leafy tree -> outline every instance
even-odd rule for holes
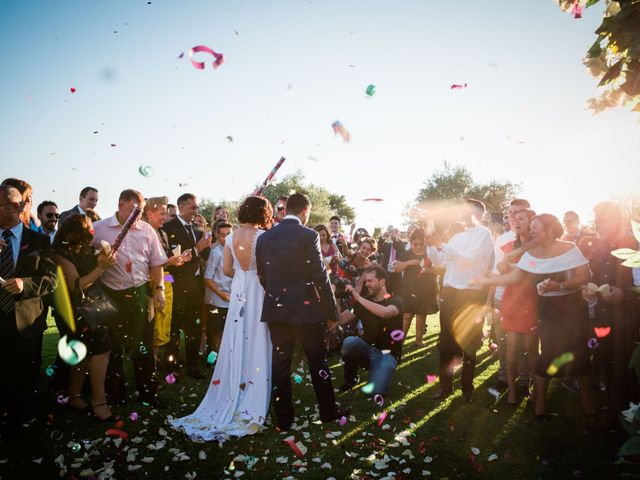
[[[331,209],[335,214],[341,218],[343,224],[352,224],[355,220],[355,210],[348,204],[344,195],[330,194],[329,200]]]
[[[352,222],[355,217],[355,213],[352,207],[347,204],[344,196],[331,193],[325,188],[306,182],[304,174],[300,171],[285,176],[279,183],[273,183],[264,190],[263,195],[274,204],[280,195],[290,195],[293,193],[304,193],[308,195],[312,204],[312,208],[309,222],[310,226],[328,222],[331,216],[337,215],[344,219],[348,223]]]
[[[606,6],[602,22],[596,31],[597,39],[588,51],[583,63],[587,66],[593,76],[600,79],[598,86],[604,91],[597,97],[588,100],[588,106],[596,113],[622,105],[629,105],[633,111],[640,112],[640,0],[605,0]],[[559,0],[560,8],[565,11],[573,9],[576,2],[572,0]],[[588,0],[585,7],[591,7],[601,0]]]
[[[414,204],[409,210],[409,217],[415,220],[424,219],[425,205],[438,205],[443,224],[455,217],[455,211],[444,206],[443,202],[454,201],[459,201],[469,197],[484,201],[488,212],[497,212],[504,213],[508,208],[509,201],[519,192],[520,186],[508,181],[493,180],[485,184],[475,182],[470,171],[465,166],[453,166],[445,161],[442,168],[432,174],[419,192]]]

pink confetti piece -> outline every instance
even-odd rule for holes
[[[121,430],[117,429],[109,429],[104,433],[108,436],[112,435],[117,436],[123,439],[128,439],[128,434],[125,432]]]
[[[339,421],[340,426],[344,426],[347,422],[347,418],[344,416],[342,416]]]
[[[176,378],[174,374],[173,373],[169,373],[165,378],[166,383],[170,385],[172,385],[176,382]]]
[[[385,409],[379,416],[378,421],[378,426],[382,426],[382,425],[385,421],[388,415],[388,413]]]
[[[582,8],[578,1],[577,0],[573,7],[571,12],[574,16],[574,19],[578,19],[582,18],[583,9]]]
[[[403,331],[401,330],[395,330],[390,333],[391,338],[395,341],[401,341],[404,337],[405,336]]]
[[[465,84],[452,84],[450,87],[450,89],[454,90],[455,89],[462,89],[467,88],[467,83],[463,83]]]
[[[129,416],[130,420],[134,422],[138,420],[139,417],[137,412],[131,412],[131,414]]]
[[[596,338],[590,338],[587,343],[588,348],[589,348],[593,349],[598,347],[599,345],[599,343]]]
[[[603,338],[609,335],[611,331],[611,327],[594,327],[594,331],[597,337],[599,338]]]
[[[344,142],[350,142],[350,134],[348,130],[338,121],[336,121],[332,124],[332,128],[334,132],[334,135],[338,135],[338,134],[342,137]]]
[[[71,93],[75,93],[76,92],[76,88],[72,87],[70,89]]]
[[[324,380],[328,379],[329,377],[329,373],[325,370],[320,370],[319,372],[319,376]]]
[[[288,444],[297,457],[303,457],[304,455],[303,449],[306,450],[303,445],[299,442],[295,442],[295,438],[293,437],[289,437],[283,440],[283,441]],[[304,448],[299,448],[302,447]]]
[[[428,384],[429,384],[433,383],[437,381],[438,376],[434,374],[427,374],[426,376],[426,380]]]
[[[189,50],[189,56],[192,64],[195,68],[203,70],[205,67],[205,62],[199,62],[193,59],[193,55],[198,52],[204,52],[214,56],[216,60],[212,64],[214,69],[216,69],[224,62],[224,58],[223,54],[215,52],[210,48],[204,45],[200,45],[194,47]]]

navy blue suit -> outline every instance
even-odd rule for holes
[[[291,389],[291,362],[295,340],[299,341],[308,359],[314,390],[318,401],[321,420],[326,421],[336,418],[337,412],[327,357],[325,320],[338,320],[338,313],[335,299],[321,253],[318,232],[303,226],[297,220],[287,218],[259,237],[256,246],[256,256],[258,276],[265,291],[262,320],[268,323],[273,347],[272,368],[273,402],[280,428],[287,430],[293,421],[294,413]]]

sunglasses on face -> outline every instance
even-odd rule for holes
[[[50,219],[55,217],[57,220],[60,216],[60,214],[58,213],[46,213],[45,216],[46,218]]]
[[[285,209],[285,207],[283,206],[278,206],[277,209],[277,211],[284,211]]]

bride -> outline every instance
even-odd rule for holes
[[[224,251],[223,269],[225,274],[233,277],[229,307],[217,361],[208,390],[196,411],[190,415],[176,419],[169,417],[170,424],[175,428],[181,429],[194,440],[216,441],[223,442],[232,436],[239,437],[260,432],[267,415],[271,390],[271,362],[272,348],[267,324],[261,322],[264,291],[257,276],[255,254],[256,239],[270,226],[273,213],[270,202],[263,197],[249,196],[239,208],[238,219],[242,226],[227,236]]]

